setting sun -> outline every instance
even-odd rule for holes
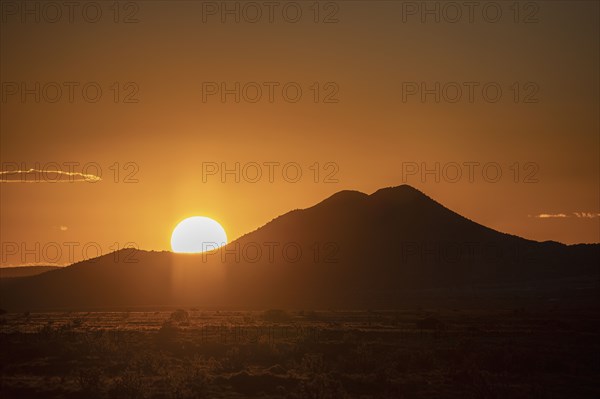
[[[227,240],[226,232],[220,224],[214,220],[207,217],[196,216],[185,219],[178,224],[173,231],[171,238],[171,247],[174,252],[181,253],[199,253],[215,249],[226,244]]]

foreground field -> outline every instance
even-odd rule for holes
[[[186,310],[138,312],[49,313],[11,313],[0,316],[1,374],[0,398],[297,398],[600,398],[600,312],[596,309],[549,309],[511,309],[488,312],[469,310],[412,310],[387,312],[281,311],[251,312]]]

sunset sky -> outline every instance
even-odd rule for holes
[[[599,3],[590,1],[532,2],[535,6],[510,9],[512,2],[500,2],[502,16],[494,23],[494,11],[481,2],[472,12],[463,7],[460,21],[453,23],[456,12],[436,2],[428,3],[440,16],[421,14],[421,2],[362,1],[314,2],[277,2],[270,21],[269,10],[263,7],[261,21],[253,23],[257,11],[235,2],[143,1],[115,10],[103,1],[99,22],[90,22],[95,11],[78,2],[70,22],[67,8],[58,22],[51,22],[57,10],[43,9],[43,2],[31,2],[32,13],[26,14],[15,1],[2,5],[0,50],[1,80],[0,155],[3,171],[62,170],[61,183],[48,182],[57,177],[56,173],[2,174],[0,201],[2,251],[9,242],[31,249],[57,242],[63,251],[59,264],[82,259],[84,245],[96,242],[105,254],[130,241],[147,250],[169,250],[172,229],[186,216],[208,216],[222,223],[230,240],[252,231],[289,210],[308,207],[341,190],[350,189],[371,193],[382,187],[410,184],[457,213],[496,230],[539,241],[552,240],[570,244],[600,242],[599,33]],[[42,252],[25,256],[21,249],[16,255],[2,256],[1,266],[49,262]],[[221,168],[233,169],[239,163],[239,183],[234,174],[220,175]],[[239,8],[239,23],[234,14],[222,14],[222,7]],[[78,243],[71,260],[68,243]],[[262,177],[255,180],[256,164],[261,165]],[[22,183],[36,176],[43,182]],[[421,176],[422,168],[435,171]],[[294,183],[297,169],[303,176]],[[94,103],[98,87],[103,93]]]

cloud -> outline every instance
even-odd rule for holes
[[[551,214],[543,213],[531,216],[533,215],[528,215],[528,217],[532,217],[541,219],[560,218],[568,218],[572,217],[564,213]],[[572,214],[577,218],[586,218],[591,219],[595,218],[600,217],[600,213],[588,212],[573,212]]]
[[[4,264],[0,265],[0,269],[6,268],[19,267],[45,266],[58,267],[63,267],[70,266],[70,264],[68,263],[64,263],[42,262],[23,262],[25,263],[8,264]]]
[[[573,214],[578,218],[593,218],[600,217],[600,213],[584,212],[574,212]]]
[[[49,170],[27,169],[29,170],[0,171],[0,183],[58,183],[81,182],[96,182],[102,180],[99,176],[92,174],[85,174],[78,172],[69,172],[58,170]]]
[[[562,213],[556,214],[551,214],[541,213],[543,214],[534,215],[535,218],[539,218],[543,219],[550,218],[565,218],[569,217],[567,215]]]

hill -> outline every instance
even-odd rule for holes
[[[2,283],[2,307],[9,309],[79,309],[182,306],[269,308],[291,307],[302,308],[394,308],[427,298],[442,303],[452,296],[474,299],[476,295],[514,296],[515,292],[545,295],[547,288],[577,290],[597,283],[600,245],[565,245],[554,242],[538,242],[499,232],[462,217],[409,185],[380,189],[371,195],[353,191],[342,191],[307,209],[291,211],[216,251],[193,255],[127,249],[39,275]]]

